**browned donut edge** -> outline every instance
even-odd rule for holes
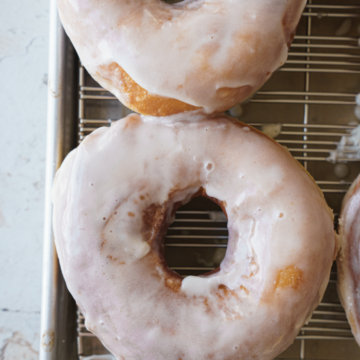
[[[134,81],[116,62],[106,65],[101,65],[95,75],[95,79],[99,81],[104,80],[105,84],[109,84],[110,92],[112,88],[118,90],[117,96],[122,103],[132,110],[143,115],[154,116],[169,116],[185,112],[197,110],[204,110],[204,108],[191,105],[176,99],[151,94]],[[219,108],[213,113],[217,113],[225,111],[248,98],[255,90],[250,86],[247,85],[235,88],[223,87],[216,90],[216,99],[219,100]],[[270,71],[267,76],[271,76]]]
[[[139,85],[126,73],[124,69],[114,62],[108,65],[103,65],[99,67],[99,71],[96,75],[101,77],[112,84],[115,88],[119,89],[123,96],[121,100],[126,106],[132,110],[142,114],[142,115],[159,116],[168,116],[183,112],[197,110],[202,108],[194,106],[172,98],[168,98],[150,94],[150,93]]]

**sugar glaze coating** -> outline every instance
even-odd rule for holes
[[[60,16],[66,31],[73,43],[83,63],[92,76],[104,87],[116,95],[125,105],[142,114],[161,116],[202,108],[207,113],[226,110],[245,99],[262,86],[275,70],[284,63],[306,0],[188,0],[172,5],[156,0],[57,0]]]
[[[345,309],[347,317],[351,326],[352,332],[358,344],[360,345],[360,295],[359,291],[360,285],[360,174],[348,191],[343,201],[339,222],[340,248],[337,260],[338,278],[338,291],[341,302]]]
[[[282,146],[258,131],[226,116],[210,117],[183,114],[162,118],[147,117],[133,114],[112,124],[110,128],[100,128],[85,138],[78,148],[68,155],[57,174],[53,191],[55,240],[62,270],[69,289],[85,316],[87,326],[119,360],[189,360],[272,359],[292,343],[299,330],[322,298],[329,278],[335,247],[332,213],[315,183],[301,166]],[[223,206],[228,218],[229,240],[227,251],[219,271],[207,276],[189,276],[183,280],[166,266],[162,256],[163,236],[177,206],[188,201],[195,195],[206,191],[206,196],[214,198]]]

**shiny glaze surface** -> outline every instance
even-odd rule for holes
[[[306,0],[207,0],[189,0],[170,5],[158,0],[58,0],[59,13],[66,31],[73,43],[83,63],[92,76],[104,87],[112,92],[127,106],[144,114],[158,115],[158,108],[164,106],[162,115],[168,115],[201,107],[207,113],[226,110],[245,99],[262,86],[275,70],[284,63]],[[167,105],[162,103],[163,99],[171,101]],[[156,110],[151,104],[157,100]],[[145,106],[138,105],[144,101]]]
[[[258,131],[226,116],[208,117],[182,114],[165,118],[146,117],[134,114],[112,124],[110,128],[100,128],[87,137],[66,159],[57,175],[53,190],[55,239],[63,273],[69,289],[86,318],[86,326],[100,338],[108,349],[120,360],[189,360],[272,359],[292,343],[299,330],[320,301],[327,284],[334,253],[336,248],[332,214],[316,184],[284,148]],[[205,276],[181,278],[167,267],[162,256],[163,237],[177,207],[203,192],[223,206],[228,218],[229,240],[226,254],[218,272]]]

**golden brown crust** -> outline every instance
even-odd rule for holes
[[[98,75],[110,82],[114,82],[116,87],[120,90],[123,95],[123,101],[126,106],[134,111],[135,111],[144,115],[159,116],[168,116],[183,112],[196,110],[201,108],[180,101],[175,99],[152,95],[146,90],[136,83],[117,63],[114,62],[105,66],[100,66],[101,71]]]
[[[277,279],[275,286],[275,288],[278,288],[289,287],[293,289],[298,289],[303,282],[303,272],[299,269],[293,266],[291,266],[279,271]]]

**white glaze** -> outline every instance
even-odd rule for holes
[[[261,129],[263,133],[264,133],[271,138],[275,138],[279,135],[280,135],[282,127],[282,124],[278,123],[279,124],[267,124],[263,125]]]
[[[354,114],[357,119],[360,120],[360,106],[358,105],[356,106],[355,106],[354,110]]]
[[[359,292],[360,268],[360,260],[359,256],[360,250],[360,186],[360,174],[348,191],[343,201],[339,222],[339,226],[340,244],[341,248],[337,259],[338,279],[338,290],[341,301],[344,307],[354,336],[360,346],[360,296]]]
[[[215,92],[221,88],[235,88],[250,85],[254,93],[277,68],[284,64],[287,57],[288,47],[307,0],[254,0],[250,1],[220,0],[187,0],[175,5],[170,5],[158,0],[58,0],[59,12],[66,31],[73,43],[83,63],[92,76],[103,86],[115,94],[122,101],[123,96],[112,82],[103,79],[100,66],[115,62],[125,70],[135,82],[152,94],[176,99],[192,105],[205,108],[206,112],[211,113],[220,108],[222,102]]]
[[[360,105],[360,93],[358,93],[355,98],[356,103],[359,107]]]
[[[203,360],[251,359],[265,360],[272,359],[289,345],[321,299],[327,284],[335,248],[332,214],[316,184],[284,148],[258,131],[228,117],[206,118],[181,114],[166,118],[143,117],[133,114],[112,124],[110,128],[100,128],[90,135],[68,156],[58,172],[53,189],[55,239],[62,269],[69,289],[85,315],[87,327],[96,334],[119,360]],[[202,186],[208,195],[224,202],[228,217],[229,245],[219,272],[209,276],[189,277],[183,280],[178,293],[165,286],[164,268],[152,260],[156,255],[144,238],[142,216],[151,204],[167,204],[168,223],[173,204],[178,201],[185,202]],[[303,273],[299,288],[276,287],[279,272],[293,265]],[[218,285],[224,285],[236,295],[222,296]],[[212,170],[206,169],[211,162]]]
[[[360,125],[352,130],[350,134],[342,137],[337,146],[336,150],[330,151],[330,155],[327,160],[334,163],[340,159],[343,161],[349,159],[360,159]]]
[[[242,106],[240,105],[242,104],[239,104],[235,106],[230,109],[229,108],[229,113],[232,117],[239,118],[242,116],[244,111]]]
[[[338,178],[342,179],[346,178],[349,174],[350,170],[348,165],[344,163],[337,163],[334,167],[334,173]]]

